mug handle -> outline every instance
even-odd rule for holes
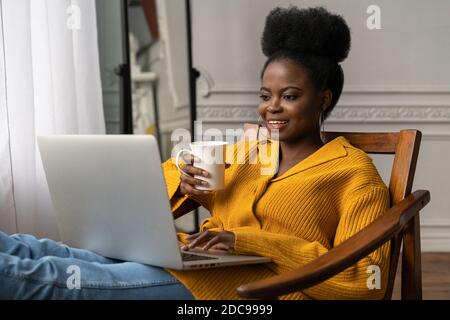
[[[182,169],[179,165],[179,159],[182,153],[185,152],[189,153],[189,154],[193,155],[191,150],[186,149],[182,149],[178,151],[176,156],[176,160],[175,164],[177,168],[182,174],[188,175],[190,175],[182,170]]]

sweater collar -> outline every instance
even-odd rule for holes
[[[339,158],[347,156],[347,152],[346,147],[352,147],[348,140],[344,136],[339,136],[325,144],[313,153],[306,158],[299,162],[288,170],[282,175],[272,180],[273,181],[277,181],[285,178],[308,169]],[[279,147],[279,142],[268,139],[268,143],[270,144],[274,143],[278,144],[277,152],[270,154],[271,161],[276,163],[273,176],[278,171]]]

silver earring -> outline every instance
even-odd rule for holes
[[[322,142],[325,142],[324,131],[325,133],[324,124],[324,112],[321,112],[320,115],[319,125],[320,129],[320,134]]]
[[[261,116],[261,114],[258,119],[258,122],[259,126],[263,126],[263,120]]]

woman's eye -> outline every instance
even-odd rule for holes
[[[260,94],[259,96],[261,100],[262,99],[263,101],[267,101],[271,98],[269,96],[264,94]]]
[[[298,97],[295,95],[286,95],[283,97],[287,100],[292,101],[296,99]]]

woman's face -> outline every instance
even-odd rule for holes
[[[305,137],[317,135],[319,131],[319,121],[321,109],[324,104],[324,99],[323,94],[317,91],[311,81],[305,68],[298,64],[287,60],[272,61],[266,68],[262,80],[262,86],[260,90],[260,100],[258,109],[259,113],[264,120],[265,124],[269,131],[279,129],[279,140],[287,142],[295,142]]]

